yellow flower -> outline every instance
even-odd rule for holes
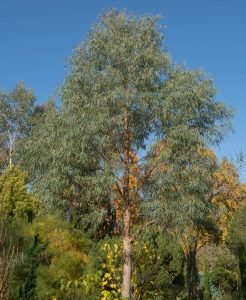
[[[105,273],[104,277],[107,278],[111,279],[112,277],[110,273]]]

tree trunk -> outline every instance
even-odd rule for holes
[[[198,275],[196,261],[196,251],[193,249],[189,249],[189,251],[186,258],[186,282],[187,294],[187,298],[188,300],[192,300],[196,299],[197,293],[198,279]]]
[[[122,298],[130,299],[131,295],[131,239],[129,234],[130,224],[130,220],[131,216],[130,213],[130,209],[129,207],[125,209],[124,216],[124,221],[123,242],[123,272],[122,293]]]
[[[130,187],[129,185],[130,181],[130,135],[129,118],[129,114],[126,108],[124,115],[124,175],[123,194],[122,198],[123,204],[123,221],[124,225],[123,234],[123,268],[122,291],[122,298],[127,299],[131,299],[131,251],[132,253],[131,244],[130,232],[131,216],[131,210]]]

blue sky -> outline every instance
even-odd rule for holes
[[[236,110],[234,121],[235,134],[229,136],[217,151],[220,157],[225,155],[230,157],[241,151],[246,152],[246,139],[244,133],[246,129],[246,57],[246,0],[144,0],[106,1],[92,0],[88,1],[76,0],[0,0],[0,88],[10,90],[18,81],[23,80],[27,86],[33,89],[38,102],[46,101],[63,82],[65,72],[66,60],[71,54],[74,47],[84,40],[92,24],[96,22],[101,10],[113,7],[120,9],[125,9],[129,12],[137,15],[150,14],[157,14],[162,16],[160,24],[167,26],[163,31],[165,38],[164,45],[171,54],[175,62],[182,64],[189,68],[202,68],[214,79],[218,92],[217,99],[224,101]],[[246,172],[244,167],[242,177],[246,181]]]

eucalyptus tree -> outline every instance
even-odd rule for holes
[[[131,288],[131,249],[132,239],[130,234],[131,222],[131,207],[138,193],[139,186],[130,193],[130,184],[132,156],[146,147],[149,136],[154,133],[157,125],[155,113],[159,103],[158,90],[162,80],[169,66],[168,54],[161,49],[162,35],[158,30],[155,17],[143,17],[138,19],[112,10],[103,14],[99,24],[96,24],[90,32],[87,40],[76,49],[71,59],[71,66],[62,89],[62,101],[60,109],[48,116],[43,124],[33,129],[33,136],[27,144],[27,151],[28,159],[26,163],[28,170],[32,169],[34,184],[50,195],[58,194],[60,198],[59,205],[63,199],[69,215],[69,206],[74,207],[81,212],[81,219],[91,225],[104,219],[108,209],[113,211],[113,201],[114,195],[121,199],[123,210],[122,234],[123,244],[123,273],[122,294],[123,298],[130,298]]]
[[[195,299],[198,285],[198,272],[196,262],[196,254],[200,246],[201,238],[218,234],[218,230],[216,226],[216,222],[219,218],[219,212],[218,207],[210,201],[209,196],[212,190],[214,181],[213,175],[217,168],[216,163],[212,158],[204,156],[197,152],[196,146],[184,135],[173,143],[169,140],[170,144],[163,149],[160,155],[158,164],[159,168],[149,182],[149,187],[153,201],[148,202],[148,209],[154,211],[156,222],[160,224],[162,230],[168,231],[177,238],[183,250],[185,261],[185,274],[188,299]]]
[[[191,72],[173,67],[167,53],[162,47],[163,37],[159,30],[156,17],[140,17],[128,16],[124,13],[111,10],[102,15],[100,22],[92,28],[86,41],[76,48],[70,60],[70,66],[62,90],[60,110],[52,109],[47,111],[42,122],[34,126],[31,137],[27,143],[25,151],[27,157],[26,166],[33,179],[33,186],[45,195],[45,199],[52,199],[57,205],[65,207],[68,217],[73,209],[79,213],[81,221],[88,231],[93,225],[97,227],[108,221],[110,215],[114,219],[114,199],[120,200],[122,211],[121,230],[123,246],[123,264],[122,297],[127,299],[131,297],[132,230],[133,222],[131,210],[137,200],[148,195],[146,185],[151,182],[150,178],[156,174],[156,169],[160,164],[160,151],[147,151],[146,155],[153,157],[148,163],[142,155],[151,143],[167,142],[172,144],[172,151],[169,151],[172,166],[177,172],[181,163],[188,165],[189,160],[185,158],[184,152],[189,153],[188,157],[192,159],[192,151],[197,150],[197,146],[215,138],[219,140],[221,132],[220,127],[230,116],[230,112],[221,104],[214,101],[215,91],[211,81],[206,79],[201,71]],[[162,187],[166,184],[162,175],[158,180],[159,186],[152,182],[153,187],[160,189],[158,196],[153,188],[152,195],[157,195],[160,204]],[[131,182],[134,176],[138,178],[136,186],[132,187]],[[193,202],[185,205],[192,211]],[[151,210],[160,216],[159,211],[155,209]],[[177,152],[183,147],[182,156]],[[133,173],[137,164],[138,174]],[[131,158],[140,156],[137,162]]]
[[[63,98],[62,109],[66,115],[71,116],[75,128],[81,136],[84,145],[91,145],[95,150],[100,162],[98,171],[101,176],[106,176],[112,186],[116,184],[118,196],[121,200],[123,209],[123,226],[122,230],[123,248],[123,266],[122,297],[128,299],[131,295],[131,266],[132,240],[130,232],[131,225],[131,208],[137,195],[138,186],[135,192],[130,193],[131,161],[132,154],[137,153],[146,147],[149,136],[155,132],[157,123],[156,116],[156,111],[159,101],[158,90],[162,80],[169,66],[168,55],[161,49],[162,37],[157,28],[156,17],[147,17],[137,18],[113,11],[109,11],[102,16],[101,22],[94,27],[85,43],[78,47],[71,59],[71,69],[63,88]]]
[[[156,218],[164,229],[171,228],[172,232],[179,238],[186,258],[186,272],[187,294],[188,299],[196,299],[198,277],[196,265],[196,254],[200,237],[204,234],[216,233],[216,222],[219,216],[218,208],[211,202],[218,191],[214,192],[215,172],[218,171],[219,165],[216,157],[208,147],[215,143],[220,143],[224,135],[231,127],[232,110],[227,108],[223,103],[214,100],[216,93],[213,83],[202,71],[189,71],[178,68],[170,71],[161,89],[161,95],[165,102],[159,110],[161,126],[161,136],[152,151],[158,153],[158,157],[154,161],[157,167],[155,172],[150,180],[147,193],[152,201],[150,207],[155,212]],[[152,159],[149,164],[154,164]]]
[[[21,81],[11,92],[0,91],[0,162],[3,167],[6,167],[7,164],[12,165],[14,162],[18,145],[22,137],[24,137],[28,135],[30,131],[30,118],[34,110],[34,103],[35,99],[32,91],[26,88]]]

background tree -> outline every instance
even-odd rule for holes
[[[0,91],[0,164],[4,167],[15,162],[16,158],[16,154],[18,146],[22,138],[28,136],[30,131],[30,117],[32,116],[34,109],[34,103],[35,99],[32,91],[25,87],[24,83],[20,82],[12,91],[8,92]]]
[[[222,139],[224,130],[230,126],[231,111],[226,108],[224,104],[214,100],[215,90],[212,81],[206,78],[202,71],[187,71],[178,68],[170,71],[167,78],[162,87],[162,96],[165,100],[163,107],[159,109],[161,124],[160,128],[162,139],[154,148],[152,152],[160,154],[156,163],[159,167],[150,183],[150,194],[153,201],[151,205],[163,227],[173,225],[173,232],[179,236],[180,241],[185,240],[185,245],[187,293],[188,299],[195,299],[198,281],[195,257],[199,232],[214,230],[214,223],[213,216],[216,212],[216,207],[209,200],[209,195],[212,189],[214,181],[213,174],[217,169],[217,160],[211,155],[206,156],[203,149],[215,142],[219,143]]]
[[[26,174],[17,167],[10,166],[6,169],[0,177],[0,212],[2,217],[6,219],[19,218],[25,219],[26,221],[31,222],[38,211],[40,207],[40,203],[39,199],[35,196],[27,192],[27,188],[26,186],[27,182],[27,178]]]
[[[0,213],[1,217],[0,236],[1,240],[0,249],[0,277],[1,275],[0,283],[1,287],[0,291],[1,295],[1,299],[12,299],[14,294],[13,292],[16,287],[13,283],[14,275],[16,271],[16,266],[22,261],[26,254],[25,251],[26,244],[28,241],[24,232],[30,230],[29,227],[34,218],[37,214],[40,208],[40,201],[36,196],[27,191],[26,182],[27,184],[27,175],[17,167],[12,166],[7,167],[0,176]],[[34,292],[35,284],[32,288],[29,284],[30,291],[25,294],[25,299],[35,299],[30,295]]]
[[[195,145],[187,144],[187,149],[184,144],[179,150],[171,154],[174,158],[174,160],[170,157],[165,175],[162,173],[157,175],[155,181],[158,182],[157,192],[158,196],[154,193],[158,197],[157,210],[158,218],[164,228],[169,229],[179,240],[184,252],[186,264],[186,277],[187,295],[188,299],[193,299],[197,296],[198,278],[198,274],[196,262],[196,255],[198,248],[199,237],[206,232],[211,233],[215,233],[215,223],[217,212],[215,205],[208,201],[208,195],[213,184],[213,179],[212,174],[216,167],[216,163],[212,158],[205,159],[198,150],[193,149],[189,156],[189,149]]]
[[[86,274],[94,275],[97,271],[96,266],[98,267],[101,258],[99,246],[88,238],[84,233],[77,229],[74,229],[72,224],[65,221],[59,216],[49,215],[38,219],[33,227],[33,231],[39,236],[35,244],[35,240],[32,248],[36,251],[29,249],[31,256],[27,257],[30,267],[24,261],[24,267],[20,265],[19,272],[22,277],[28,279],[22,285],[24,293],[30,293],[28,286],[36,284],[37,288],[35,293],[39,299],[44,299],[54,297],[58,299],[73,299],[65,296],[66,289],[65,287],[73,282],[86,278]],[[86,298],[93,295],[93,299],[98,299],[98,295],[94,298],[96,290],[91,294],[87,295],[85,286],[80,287],[81,294],[75,299]],[[37,281],[31,280],[35,276]],[[35,264],[39,263],[35,270]],[[30,279],[26,278],[28,274]],[[39,256],[39,261],[36,260]]]

